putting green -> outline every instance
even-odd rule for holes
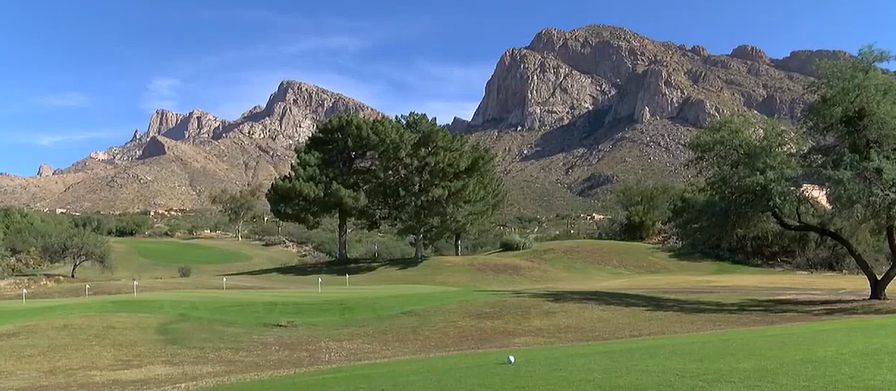
[[[869,364],[888,361],[896,344],[889,331],[896,326],[896,317],[886,317],[700,334],[662,338],[624,341],[563,347],[510,350],[452,355],[421,359],[349,366],[240,384],[209,388],[205,391],[294,390],[417,390],[450,391],[473,390],[513,391],[526,390],[552,391],[599,390],[711,390],[715,391],[736,390],[808,390],[887,389],[896,379],[896,374],[886,366]],[[503,363],[508,354],[516,355],[516,364],[512,366]]]
[[[208,321],[230,325],[256,327],[268,327],[280,322],[311,325],[342,324],[353,321],[391,315],[414,309],[457,302],[488,295],[468,290],[444,287],[407,285],[403,286],[342,287],[329,289],[320,293],[310,287],[303,290],[279,291],[178,291],[140,294],[136,297],[128,295],[98,296],[89,298],[34,300],[23,303],[15,301],[0,302],[0,326],[55,317],[91,314],[135,314],[162,315],[185,320]]]
[[[142,239],[133,239],[121,242],[133,249],[140,257],[151,262],[164,265],[201,265],[237,263],[246,262],[252,259],[250,255],[239,251],[192,242],[176,240]]]

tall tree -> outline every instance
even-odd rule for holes
[[[896,78],[877,66],[895,59],[892,53],[869,46],[862,48],[855,59],[818,64],[819,77],[812,91],[817,98],[810,106],[803,120],[805,132],[795,132],[772,120],[760,121],[741,116],[721,120],[696,135],[690,146],[707,194],[726,201],[727,205],[739,205],[742,211],[762,212],[784,230],[817,234],[839,244],[850,256],[869,281],[870,300],[887,299],[886,288],[896,276],[896,168]],[[887,267],[882,275],[878,275],[867,252],[863,252],[850,237],[855,227],[859,226],[886,237],[888,253],[881,261]],[[802,190],[808,182],[826,191],[826,201]]]
[[[415,259],[423,259],[426,240],[434,239],[443,223],[444,216],[448,213],[448,202],[452,187],[462,178],[465,144],[463,139],[448,132],[446,127],[438,125],[435,118],[429,118],[426,114],[412,112],[406,115],[397,116],[395,120],[401,127],[403,131],[391,133],[392,137],[384,142],[379,159],[377,185],[378,208],[387,220],[396,227],[399,235],[413,236],[415,245]]]
[[[256,185],[234,191],[222,190],[214,195],[211,200],[213,205],[217,206],[220,212],[226,216],[231,224],[233,224],[238,241],[242,240],[243,225],[246,221],[252,219],[259,210],[260,199],[263,189],[261,186]]]
[[[395,132],[397,125],[389,118],[379,118],[371,119],[349,114],[336,114],[319,126],[316,132],[302,145],[296,148],[296,157],[290,173],[276,179],[268,190],[266,196],[273,215],[280,220],[300,224],[312,229],[318,227],[321,219],[335,214],[337,218],[337,261],[347,261],[347,246],[348,224],[351,219],[364,222],[371,226],[378,224],[374,211],[370,207],[367,193],[373,182],[373,172],[380,140],[384,133]]]
[[[441,231],[453,240],[455,256],[460,256],[462,252],[461,243],[462,238],[480,228],[485,223],[493,218],[505,205],[507,196],[502,177],[497,173],[496,158],[494,152],[487,147],[477,143],[468,143],[458,162],[460,166],[461,173],[455,176],[455,180],[449,187],[449,194],[446,204],[446,213],[443,217]]]

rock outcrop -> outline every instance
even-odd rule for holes
[[[36,175],[38,177],[45,177],[52,176],[54,173],[54,169],[50,166],[46,164],[40,164]]]
[[[175,140],[179,140],[208,137],[211,137],[214,131],[223,125],[226,121],[206,112],[196,109],[184,114],[180,114],[167,110],[160,109],[153,113],[146,131],[143,135],[144,138],[148,139],[154,136],[163,136]]]
[[[816,60],[842,58],[848,54],[831,51],[795,51],[782,60],[771,60],[762,49],[749,45],[736,46],[728,56],[713,56],[703,47],[654,41],[628,30],[614,26],[594,25],[568,31],[550,28],[538,32],[528,46],[509,50],[503,54],[485,88],[485,95],[468,126],[480,129],[523,129],[544,131],[575,122],[581,117],[598,112],[606,112],[605,126],[621,122],[644,123],[652,119],[679,121],[689,126],[703,126],[725,111],[751,110],[772,117],[793,118],[807,100],[803,90]]]
[[[383,114],[369,106],[344,95],[302,82],[287,80],[280,83],[276,91],[270,97],[262,110],[257,106],[243,114],[240,119],[215,129],[213,138],[244,136],[255,139],[269,139],[287,146],[303,142],[311,135],[318,123],[337,113],[348,113],[369,116],[378,116]]]

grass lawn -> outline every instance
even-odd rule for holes
[[[888,389],[896,379],[896,374],[885,366],[869,366],[868,362],[887,362],[896,346],[890,331],[896,324],[896,317],[850,320],[648,339],[559,347],[505,350],[350,366],[246,383],[209,388],[205,391],[247,391],[251,390],[284,391],[300,389],[319,390],[431,390],[435,391],[478,390],[510,391],[529,390],[551,391],[600,390],[654,390],[709,391],[740,390],[823,391]],[[517,360],[513,366],[503,364],[504,357],[514,354]]]
[[[26,304],[21,302],[21,289],[0,290],[0,363],[0,389],[10,391],[148,389],[198,389],[230,384],[227,389],[448,389],[655,389],[735,389],[726,380],[781,373],[787,365],[814,381],[828,375],[829,364],[813,359],[825,356],[812,349],[844,350],[873,341],[876,331],[841,332],[851,327],[874,329],[861,321],[695,335],[665,339],[635,339],[896,313],[894,305],[856,300],[864,297],[865,281],[857,276],[796,274],[674,256],[652,246],[620,242],[582,241],[543,243],[528,251],[461,257],[435,257],[422,263],[362,260],[349,265],[297,262],[297,255],[286,250],[227,240],[119,239],[112,242],[116,272],[110,276],[88,266],[75,281],[30,287]],[[327,369],[333,366],[484,350],[500,351]],[[225,261],[195,265],[192,278],[176,278],[176,268],[184,259]],[[774,340],[802,334],[802,326],[822,342],[805,341],[804,347]],[[758,379],[746,384],[746,389],[790,389],[782,376],[764,388]],[[305,371],[250,386],[236,383]],[[508,351],[520,358],[513,368],[501,365]],[[624,339],[629,341],[549,348],[545,347]],[[133,297],[131,278],[140,278],[138,296]],[[317,278],[323,279],[323,292],[317,293]],[[82,297],[89,281],[92,297]],[[864,381],[866,373],[845,379]],[[891,318],[874,318],[886,327]],[[350,274],[351,287],[345,287],[345,273]],[[426,383],[430,373],[440,384]]]
[[[229,249],[203,244],[197,241],[151,240],[130,239],[127,243],[142,259],[161,265],[194,265],[239,263],[251,260],[251,255],[237,250]]]

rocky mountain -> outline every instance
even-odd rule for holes
[[[683,164],[687,157],[685,143],[693,129],[702,127],[725,113],[748,112],[790,120],[795,119],[809,101],[804,89],[814,74],[814,65],[821,59],[842,59],[850,56],[847,52],[826,50],[796,50],[783,59],[769,58],[761,49],[748,45],[737,46],[729,54],[712,54],[702,47],[655,41],[631,31],[613,26],[593,25],[568,31],[549,28],[538,32],[527,47],[509,49],[500,58],[492,76],[486,84],[484,97],[470,122],[456,120],[450,125],[454,131],[467,132],[491,145],[502,154],[506,176],[559,186],[579,196],[592,196],[617,180],[628,178],[640,180],[674,180],[686,175]],[[533,199],[532,203],[545,202],[551,198]]]
[[[264,106],[253,108],[234,121],[227,121],[200,110],[182,114],[160,109],[153,113],[144,132],[135,131],[133,137],[123,145],[96,152],[64,169],[53,172],[49,166],[43,166],[36,177],[0,176],[0,202],[42,208],[64,208],[72,210],[126,211],[177,208],[193,208],[207,206],[210,194],[219,189],[269,181],[287,171],[292,160],[294,146],[303,141],[314,131],[315,124],[334,114],[346,112],[370,116],[383,115],[374,109],[349,97],[311,85],[295,81],[283,81]]]
[[[687,175],[682,163],[687,159],[685,142],[693,130],[726,113],[740,111],[793,120],[808,102],[804,86],[813,78],[817,60],[847,58],[847,52],[826,50],[795,50],[783,59],[771,58],[755,46],[741,45],[726,54],[713,54],[703,47],[656,41],[620,27],[593,25],[567,31],[550,28],[538,32],[527,47],[508,49],[499,59],[472,119],[454,118],[448,129],[489,145],[497,152],[516,210],[542,211],[546,205],[571,211],[594,207],[590,199],[618,180],[674,180]],[[346,112],[372,116],[382,114],[367,105],[340,94],[297,81],[283,81],[264,106],[255,106],[232,122],[197,109],[183,115],[162,109],[153,113],[145,132],[135,131],[129,143],[96,152],[60,171],[42,167],[37,177],[0,176],[0,202],[51,208],[124,210],[206,206],[208,193],[219,188],[269,180],[288,169],[295,145],[304,141],[314,130],[315,124],[334,114]]]

